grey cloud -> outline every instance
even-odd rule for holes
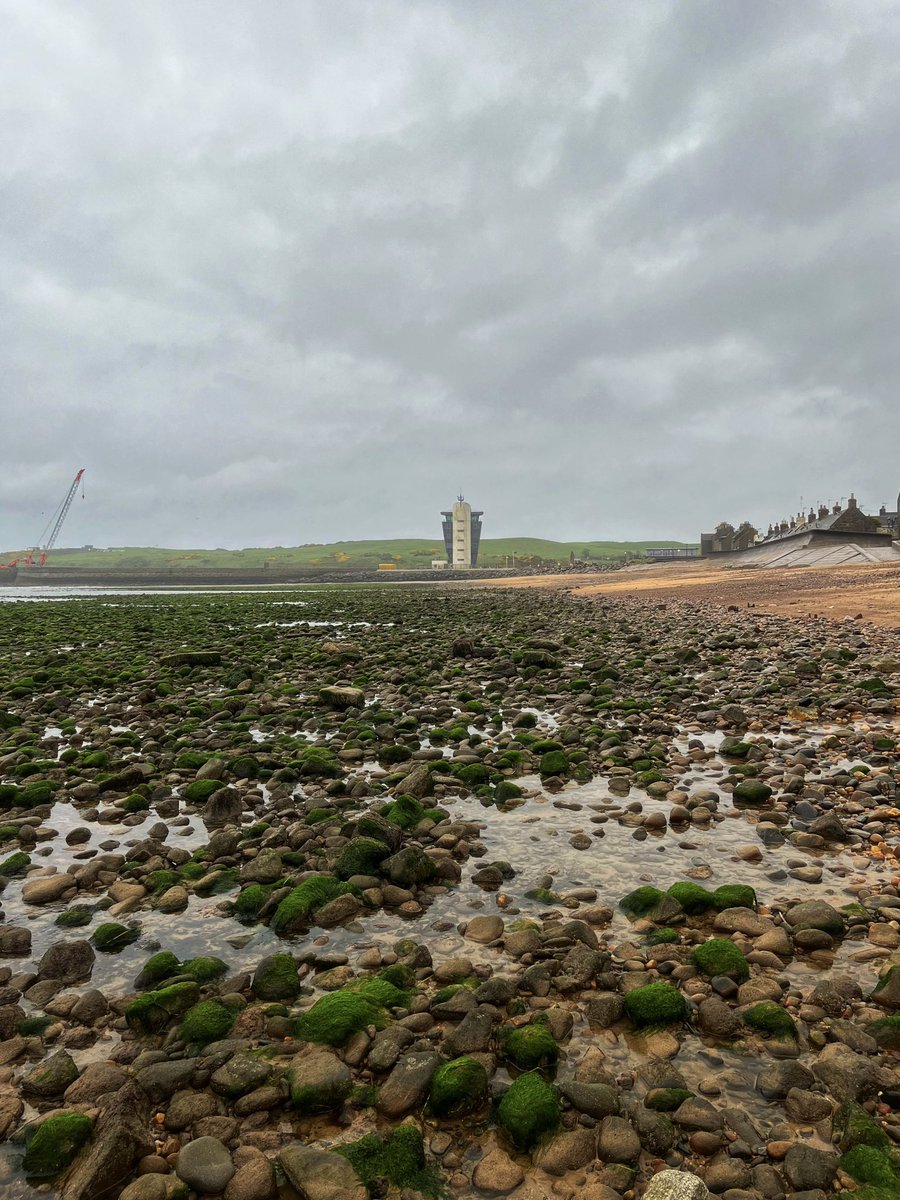
[[[87,466],[88,501],[73,512],[70,537],[102,544],[272,544],[384,535],[436,534],[438,515],[460,485],[486,514],[485,535],[690,538],[720,517],[768,522],[807,500],[856,492],[873,506],[897,492],[898,116],[900,29],[888,0],[794,4],[721,0],[653,4],[401,2],[118,4],[111,2],[3,4],[5,35],[0,51],[0,354],[7,466],[0,481],[0,543],[27,542],[78,466]]]

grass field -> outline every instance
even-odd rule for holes
[[[425,539],[386,539],[291,547],[264,547],[239,550],[206,549],[186,550],[143,547],[127,547],[88,551],[54,550],[49,561],[56,566],[119,568],[259,568],[267,565],[272,568],[304,566],[317,567],[375,568],[380,563],[392,562],[402,568],[429,568],[432,560],[445,558],[442,542]],[[577,558],[610,559],[639,555],[649,546],[672,547],[686,545],[675,541],[616,542],[561,542],[523,537],[502,539],[482,539],[478,565],[484,567],[509,567],[530,561],[567,562],[573,551]],[[17,551],[0,555],[0,562],[17,557]]]

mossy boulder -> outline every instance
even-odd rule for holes
[[[665,1112],[671,1112],[677,1109],[685,1101],[693,1098],[693,1093],[687,1089],[679,1088],[654,1088],[649,1091],[644,1099],[644,1106],[652,1111]]]
[[[712,894],[713,905],[718,913],[727,909],[740,907],[756,910],[757,906],[757,898],[754,890],[750,885],[736,884],[727,884],[719,887]]]
[[[755,1005],[742,1014],[742,1021],[752,1028],[768,1036],[780,1039],[790,1039],[795,1038],[797,1032],[795,1023],[787,1011],[775,1002],[765,1001]]]
[[[832,1118],[832,1128],[837,1137],[837,1143],[840,1150],[844,1152],[857,1145],[868,1145],[884,1151],[891,1150],[892,1143],[882,1127],[873,1119],[858,1102],[849,1101],[842,1104]]]
[[[435,1198],[444,1192],[437,1174],[427,1168],[422,1135],[418,1127],[412,1124],[402,1124],[398,1128],[381,1133],[371,1133],[352,1143],[335,1147],[335,1151],[349,1162],[363,1184],[373,1195],[384,1195],[390,1187]]]
[[[731,940],[720,938],[714,938],[696,947],[692,952],[691,957],[695,966],[708,977],[727,976],[738,981],[743,981],[749,978],[750,970],[749,965],[742,951]]]
[[[539,773],[543,779],[562,776],[568,773],[570,764],[568,758],[562,750],[551,750],[541,756],[539,767]]]
[[[900,1173],[893,1158],[885,1151],[869,1145],[858,1144],[841,1156],[839,1163],[840,1169],[859,1183],[885,1189],[885,1198],[900,1196]]]
[[[204,804],[214,793],[223,787],[220,781],[209,779],[199,779],[187,784],[182,792],[183,799],[195,805]]]
[[[347,880],[356,875],[378,875],[381,863],[390,855],[390,848],[381,841],[363,837],[354,837],[342,848],[334,865],[334,873],[340,880]]]
[[[553,1132],[559,1127],[561,1112],[560,1104],[556,1091],[537,1073],[528,1073],[520,1076],[513,1082],[500,1101],[498,1108],[498,1121],[518,1149],[529,1150],[542,1136]]]
[[[130,1002],[125,1009],[125,1017],[129,1028],[142,1033],[158,1033],[163,1031],[173,1018],[181,1016],[198,1002],[200,993],[198,985],[191,981],[185,981],[154,991],[147,992]]]
[[[215,1000],[205,1000],[191,1007],[185,1014],[179,1029],[179,1037],[188,1044],[205,1044],[225,1038],[233,1027],[236,1017],[236,1011]]]
[[[257,999],[268,1001],[293,1000],[300,994],[301,984],[298,975],[298,964],[290,954],[276,954],[265,958],[257,965],[251,984],[251,990]]]
[[[437,1117],[454,1118],[476,1111],[485,1103],[488,1084],[488,1077],[484,1065],[472,1058],[464,1056],[450,1061],[438,1068],[431,1080],[429,1103],[432,1113]]]
[[[418,846],[408,845],[384,861],[382,869],[392,882],[399,886],[407,888],[431,882],[437,877],[437,869],[434,862]]]
[[[228,965],[220,958],[213,956],[200,956],[184,962],[179,973],[187,976],[194,981],[201,985],[209,983],[226,975],[228,971]]]
[[[99,951],[109,953],[115,953],[136,941],[141,935],[140,926],[130,927],[114,922],[106,922],[96,927],[90,939]]]
[[[732,795],[735,803],[753,806],[761,806],[767,804],[773,793],[772,788],[760,780],[753,778],[745,778],[735,785]]]
[[[636,1026],[659,1026],[685,1020],[688,1012],[687,1002],[681,993],[671,984],[665,981],[658,981],[633,990],[624,997],[625,1012]]]
[[[60,1174],[74,1159],[93,1133],[93,1121],[83,1113],[64,1110],[52,1114],[30,1135],[26,1133],[26,1149],[22,1166],[27,1177],[35,1179],[50,1179]]]
[[[139,989],[147,988],[164,981],[179,973],[181,968],[180,960],[170,951],[160,951],[149,958],[144,964],[135,981],[135,986]]]
[[[19,851],[13,854],[0,864],[0,876],[11,877],[19,875],[24,875],[31,863],[31,858],[26,852]]]
[[[538,1068],[547,1068],[555,1065],[559,1055],[559,1048],[548,1027],[546,1021],[538,1017],[529,1024],[521,1026],[505,1026],[500,1029],[499,1037],[504,1056],[519,1069],[528,1071]]]
[[[242,889],[234,901],[234,913],[239,919],[250,920],[258,915],[267,902],[272,889],[264,884],[252,884]]]
[[[308,1041],[336,1046],[343,1045],[351,1035],[371,1025],[381,1028],[387,1022],[383,1008],[366,995],[345,990],[341,990],[323,996],[300,1017],[298,1025],[301,1036]]]
[[[675,883],[667,889],[667,894],[675,900],[688,915],[695,915],[706,911],[714,906],[714,896],[695,882],[687,881]]]
[[[513,799],[520,798],[523,794],[522,788],[509,780],[501,780],[496,786],[493,797],[496,804],[500,804],[505,803]]]
[[[655,887],[648,885],[642,885],[620,899],[619,906],[629,917],[640,917],[652,912],[660,903],[663,899],[665,894]]]
[[[298,931],[307,926],[316,910],[323,907],[339,896],[353,890],[345,883],[340,881],[330,874],[320,874],[308,878],[296,887],[282,900],[272,917],[271,927],[274,932],[283,935]]]

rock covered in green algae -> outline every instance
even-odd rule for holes
[[[451,1118],[475,1111],[483,1105],[487,1093],[488,1079],[484,1065],[472,1058],[463,1056],[446,1063],[438,1068],[431,1080],[429,1103],[431,1111],[438,1117]]]
[[[529,1149],[544,1135],[556,1130],[560,1124],[561,1110],[556,1091],[538,1073],[528,1073],[520,1076],[513,1082],[502,1098],[498,1107],[498,1120],[516,1146],[522,1149]]]
[[[750,968],[746,958],[740,949],[730,939],[714,938],[696,947],[692,952],[692,960],[699,970],[709,977],[728,976],[742,982],[749,978]]]
[[[658,981],[633,990],[624,997],[625,1012],[635,1025],[644,1026],[664,1025],[684,1020],[687,1016],[688,1008],[685,998],[673,985],[665,981]]]
[[[41,1123],[32,1135],[26,1135],[26,1150],[23,1160],[23,1170],[27,1176],[37,1179],[47,1179],[57,1176],[72,1162],[93,1131],[93,1122],[86,1114],[64,1110],[52,1114]]]

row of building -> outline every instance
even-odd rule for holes
[[[900,495],[895,510],[891,511],[882,504],[877,517],[866,514],[860,508],[855,497],[852,493],[845,506],[839,501],[830,506],[823,504],[769,525],[767,532],[761,536],[751,523],[746,521],[736,528],[726,522],[720,523],[714,532],[701,534],[700,555],[705,556],[746,551],[795,538],[823,535],[832,540],[845,540],[856,544],[871,545],[889,545],[900,536]]]

